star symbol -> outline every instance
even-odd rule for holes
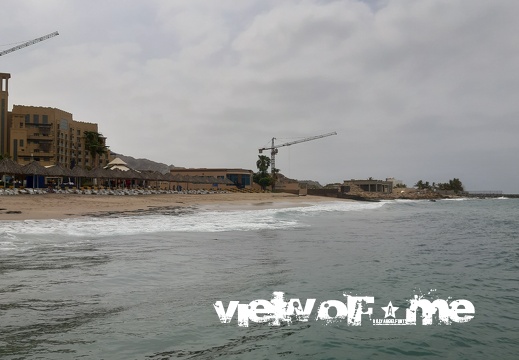
[[[395,314],[396,310],[400,307],[395,307],[393,306],[391,301],[390,301],[387,307],[380,307],[384,310],[385,314],[385,318],[391,317],[395,318]]]

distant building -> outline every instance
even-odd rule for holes
[[[377,192],[391,194],[393,189],[393,184],[391,181],[375,180],[371,178],[367,180],[357,180],[353,179],[349,180],[345,180],[341,188],[341,192],[346,193],[362,191],[365,192]]]
[[[85,132],[98,132],[98,124],[83,122],[73,120],[72,114],[55,108],[13,105],[13,110],[10,114],[11,125],[10,132],[10,146],[9,153],[13,160],[21,164],[25,164],[35,160],[44,165],[60,164],[69,168],[73,165],[77,165],[81,167],[94,167],[98,165],[85,147]],[[109,162],[108,153],[99,157],[99,165],[104,166]],[[103,137],[100,141],[107,141]]]
[[[85,132],[98,132],[98,125],[94,123],[83,122],[74,120],[71,113],[56,108],[14,105],[12,112],[7,112],[8,102],[8,81],[10,74],[0,73],[1,86],[0,97],[0,152],[11,157],[15,161],[23,165],[35,160],[45,166],[59,164],[68,168],[77,165],[81,167],[94,167],[98,165],[103,166],[109,162],[110,158],[109,154],[98,156],[97,162],[91,158],[90,154],[85,147]],[[106,144],[106,138],[99,139]]]
[[[400,186],[403,186],[404,184],[402,180],[398,180],[392,177],[388,178],[386,178],[386,181],[391,182],[392,182],[393,186],[393,188]]]
[[[254,172],[251,170],[242,169],[212,168],[183,168],[177,167],[170,169],[170,173],[173,175],[179,174],[185,176],[185,175],[192,176],[211,176],[215,177],[219,179],[228,179],[234,183],[237,186],[241,188],[253,188],[253,176]]]

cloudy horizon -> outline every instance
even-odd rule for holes
[[[419,180],[441,183],[458,177],[468,190],[501,190],[507,193],[519,193],[518,105],[514,95],[519,86],[518,62],[519,46],[513,37],[519,28],[516,18],[519,2],[508,0],[493,2],[481,0],[367,0],[321,1],[317,0],[171,1],[74,1],[64,0],[34,1],[5,0],[2,5],[0,51],[58,30],[59,36],[0,57],[0,72],[9,73],[9,111],[14,104],[57,108],[72,113],[75,120],[99,123],[99,131],[108,138],[108,146],[116,153],[184,167],[226,167],[255,169],[259,148],[268,146],[273,136],[278,144],[334,131],[339,135],[281,148],[275,162],[285,176],[302,180],[315,180],[323,184],[352,179],[396,177],[411,186]]]

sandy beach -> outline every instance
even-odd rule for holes
[[[28,195],[6,196],[0,197],[0,220],[58,219],[83,216],[101,216],[113,214],[133,214],[172,209],[180,207],[195,207],[225,210],[232,209],[251,209],[280,207],[303,206],[318,202],[341,201],[350,201],[316,196],[300,196],[284,193],[224,193],[199,195],[193,194],[170,194],[131,196],[105,196],[61,194]]]

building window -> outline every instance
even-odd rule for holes
[[[27,114],[25,116],[25,123],[30,123],[30,116],[31,115]]]
[[[34,116],[33,114],[33,121],[35,124],[39,124],[39,115],[35,114]]]
[[[23,147],[24,145],[24,140],[22,139],[20,139],[19,142],[20,147]]]
[[[23,128],[23,122],[20,122],[20,128]]]
[[[48,115],[42,115],[42,120],[43,124],[48,124]]]

